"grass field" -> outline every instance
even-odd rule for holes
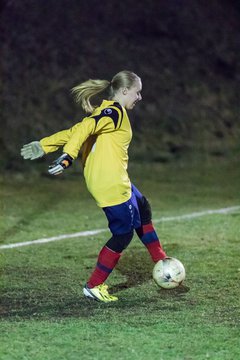
[[[119,296],[119,302],[108,304],[93,302],[83,297],[82,287],[94,266],[98,252],[110,235],[107,231],[98,235],[1,250],[2,277],[1,282],[1,337],[0,360],[9,360],[149,359],[164,360],[193,360],[198,359],[235,360],[240,359],[239,332],[240,265],[239,261],[240,213],[240,209],[226,214],[214,214],[188,219],[156,222],[156,228],[165,249],[169,255],[180,259],[185,265],[187,277],[183,285],[173,290],[162,290],[155,285],[151,277],[153,265],[147,252],[136,236],[107,282],[112,292]],[[106,228],[107,224],[104,215],[87,193],[83,180],[70,170],[59,179],[33,175],[30,179],[23,175],[1,177],[1,245],[28,241],[87,230]],[[168,165],[148,164],[132,164],[129,170],[133,181],[148,197],[152,205],[154,219],[179,216],[207,210],[225,208],[240,205],[240,172],[239,161],[220,160],[200,166],[180,163]]]

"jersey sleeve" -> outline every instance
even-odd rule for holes
[[[46,137],[40,140],[40,143],[42,147],[45,154],[50,153],[56,151],[61,147],[63,146],[68,142],[72,135],[75,131],[80,125],[82,123],[78,123],[69,129],[63,130],[53,134],[53,135]]]
[[[68,154],[74,159],[77,158],[79,152],[83,144],[90,135],[99,135],[103,133],[112,132],[117,130],[121,125],[122,120],[123,116],[123,113],[121,109],[114,106],[110,106],[110,107],[103,109],[99,114],[97,113],[83,119],[79,126],[74,129],[71,136],[68,141],[65,145],[63,151]]]

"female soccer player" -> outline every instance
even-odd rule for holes
[[[166,256],[151,221],[151,209],[148,201],[130,181],[127,171],[128,163],[128,149],[132,136],[132,131],[127,112],[132,109],[142,99],[141,95],[142,85],[141,80],[135,73],[128,71],[121,71],[114,76],[111,81],[103,80],[89,80],[71,89],[76,100],[88,114],[83,120],[67,130],[63,130],[41,140],[32,142],[23,146],[21,153],[24,158],[32,160],[63,147],[63,154],[51,164],[48,171],[53,175],[58,175],[68,168],[77,157],[81,148],[85,180],[88,189],[106,215],[112,236],[101,250],[98,257],[96,266],[83,289],[84,296],[100,301],[106,302],[117,301],[118,297],[108,294],[108,286],[104,283],[118,262],[124,249],[128,246],[133,237],[135,231],[151,255],[153,262],[163,260]],[[108,100],[103,100],[100,106],[94,107],[90,101],[93,96],[109,89],[110,96]]]

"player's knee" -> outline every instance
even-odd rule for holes
[[[125,234],[117,235],[113,235],[109,241],[106,244],[107,247],[116,252],[120,253],[128,246],[131,241],[133,237],[133,231],[130,232]]]
[[[150,223],[152,219],[152,213],[150,204],[146,198],[144,197],[146,196],[143,196],[139,199],[137,199],[139,210],[140,215],[141,219],[141,223],[144,225]]]

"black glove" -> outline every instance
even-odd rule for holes
[[[70,156],[66,153],[64,153],[49,166],[48,173],[52,175],[58,175],[62,173],[65,169],[71,166],[73,160],[71,156]]]

